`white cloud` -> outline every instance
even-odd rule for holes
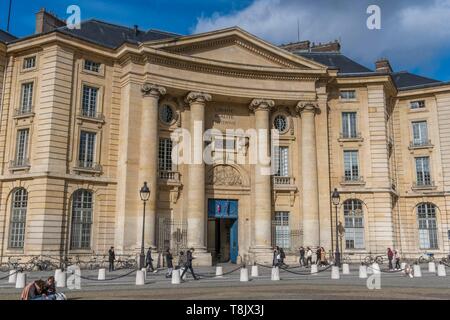
[[[343,46],[343,51],[352,57],[370,67],[377,58],[388,57],[400,68],[414,68],[420,63],[424,69],[436,67],[431,61],[436,57],[441,56],[450,49],[450,0],[434,0],[430,1],[410,0],[398,0],[394,1],[384,0],[362,0],[358,1],[350,0],[337,1],[333,0],[318,0],[314,1],[300,0],[255,0],[252,4],[243,10],[224,15],[214,14],[212,16],[199,18],[193,32],[197,33],[234,26],[239,26],[251,33],[275,44],[297,41],[297,19],[301,25],[300,38],[318,42],[329,41],[340,38]],[[367,15],[366,10],[370,4],[377,4],[381,7],[382,21],[382,30],[368,30],[366,26]]]

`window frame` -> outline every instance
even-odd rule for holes
[[[364,250],[366,247],[366,241],[365,237],[366,233],[366,229],[364,215],[364,204],[361,200],[357,199],[347,199],[342,203],[343,211],[343,216],[345,232],[343,239],[345,246],[345,250]],[[359,238],[362,242],[357,247],[357,230],[360,230]],[[355,213],[357,209],[361,209],[361,214],[360,216]],[[348,220],[352,222],[350,227],[347,223]],[[347,210],[349,204],[351,204],[351,210]],[[356,219],[360,219],[360,223],[356,223]],[[355,204],[358,204],[359,208],[355,208]],[[349,246],[350,240],[353,246]],[[353,230],[353,233],[348,232]],[[351,214],[347,214],[350,212]],[[349,237],[350,239],[346,238]]]
[[[411,122],[412,138],[413,146],[422,146],[427,144],[429,140],[428,120],[413,120]],[[415,136],[416,132],[415,129],[415,125],[419,125],[419,131],[420,139],[419,143],[416,143],[416,139]],[[422,124],[425,123],[425,138],[424,140],[423,133],[420,124]]]
[[[291,211],[275,211],[273,218],[274,219],[272,224],[273,226],[273,246],[278,246],[286,250],[290,250],[292,245],[291,236],[291,229],[290,225],[291,219]],[[281,239],[281,243],[277,242]],[[280,224],[277,223],[280,222]],[[278,233],[281,232],[281,234]]]
[[[426,100],[424,99],[422,100],[413,100],[409,101],[409,109],[412,110],[423,110],[427,108]],[[415,107],[413,107],[413,105],[414,103],[418,103],[420,105],[422,102],[423,106]]]
[[[174,164],[172,160],[172,158],[173,142],[171,138],[160,137],[159,139],[158,150],[158,168],[159,172],[167,172],[174,171]]]
[[[347,182],[358,181],[361,177],[361,168],[360,163],[359,150],[351,149],[347,149],[349,150],[343,150],[343,161],[344,181]],[[349,159],[351,160],[350,167],[350,179],[347,179],[346,157],[347,153],[356,153],[356,154],[357,175],[355,176],[353,170],[354,172],[354,168],[353,157]]]
[[[79,137],[77,155],[77,166],[88,169],[93,169],[95,164],[98,163],[97,158],[97,148],[98,140],[97,142],[98,136],[98,132],[89,130],[84,128],[80,129]],[[91,166],[86,166],[86,162],[87,164],[88,162],[86,159],[88,155],[86,151],[88,151],[88,145],[86,142],[85,149],[85,155],[84,159],[81,159],[82,147],[82,138],[83,134],[90,134],[94,136],[94,139],[92,148],[92,157]]]
[[[421,250],[439,250],[439,232],[437,211],[438,207],[433,203],[427,202],[423,202],[418,204],[415,208],[416,219],[417,223],[418,237],[418,248]],[[421,208],[425,208],[425,212],[420,213]],[[423,246],[424,242],[428,242],[429,246]],[[426,217],[420,217],[424,213]],[[423,238],[426,235],[428,239]],[[426,228],[422,228],[425,224]],[[429,223],[433,221],[435,223]],[[420,232],[424,230],[426,232]],[[433,236],[433,239],[430,237]],[[430,224],[432,225],[430,228]]]
[[[22,149],[21,152],[23,153],[22,157],[20,161],[22,161],[21,165],[25,165],[27,160],[29,159],[30,134],[30,130],[31,131],[29,127],[25,127],[21,128],[17,128],[16,135],[15,143],[14,162],[19,165],[19,154],[20,148]],[[20,145],[21,132],[27,132],[23,145],[23,149]]]
[[[20,90],[19,88],[20,93],[19,110],[20,114],[25,114],[30,113],[33,111],[34,105],[33,105],[35,98],[34,100],[35,90],[35,81],[33,80],[25,80],[20,83]],[[24,98],[25,92],[25,88],[27,85],[31,85],[31,92],[28,93],[28,99],[29,105],[25,106],[27,107],[26,109],[24,104],[25,100]]]
[[[93,236],[94,226],[95,199],[95,194],[92,190],[84,189],[78,189],[72,193],[71,206],[70,232],[69,245],[70,251],[85,251],[90,250],[94,245],[94,240]],[[77,222],[77,225],[81,225],[81,228],[79,230],[79,246],[74,246],[74,238],[76,234],[74,231],[74,223],[75,211],[80,212],[81,210],[81,222]],[[89,236],[88,246],[82,246],[83,242],[83,226],[88,224],[89,230],[88,236]],[[74,198],[80,193],[82,194],[80,203],[82,207],[75,207],[77,199]],[[90,202],[84,202],[86,201],[84,194],[90,194]],[[91,213],[89,214],[88,219],[84,219],[85,217],[85,212]],[[90,203],[90,207],[85,207],[85,204],[89,204]]]
[[[26,228],[27,224],[26,223],[28,208],[29,192],[25,188],[21,187],[22,188],[17,188],[12,191],[11,195],[9,224],[8,239],[8,249],[13,250],[23,250],[25,246],[26,238]],[[14,241],[19,241],[22,245],[12,245],[13,240],[12,238],[15,233],[13,231],[14,227],[14,223],[21,225],[22,232],[17,236],[22,238]],[[15,211],[20,211],[26,211],[19,214],[20,221],[14,221]],[[16,202],[16,194],[20,191],[25,193],[25,195],[21,195],[22,199]],[[16,207],[15,204],[17,202],[24,202],[23,197],[25,197],[25,206]]]
[[[418,156],[414,157],[415,175],[415,181],[417,186],[419,187],[423,187],[432,186],[433,184],[432,176],[431,163],[431,157],[422,155],[423,156]],[[419,183],[419,175],[418,160],[420,159],[427,159],[428,161],[428,183],[429,184],[425,183],[427,180],[426,173],[423,169],[424,169],[424,164],[422,161],[421,168],[421,172],[419,172],[423,175],[422,179],[423,179],[422,183]]]
[[[339,100],[342,101],[348,101],[352,102],[357,101],[357,94],[356,89],[340,89],[339,92]],[[344,98],[343,93],[351,93],[349,92],[353,92],[353,97],[345,97]]]
[[[354,139],[358,138],[358,112],[356,111],[342,111],[341,114],[341,126],[342,138],[345,139]],[[354,115],[354,135],[352,135],[352,120],[350,115]],[[349,116],[346,122],[344,118],[345,115],[349,115]],[[347,131],[349,132],[345,132],[345,127],[347,127]]]

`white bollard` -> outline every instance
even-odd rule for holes
[[[401,269],[403,273],[405,273],[406,265],[408,265],[404,262],[402,263],[401,264]]]
[[[314,275],[318,273],[318,269],[316,264],[312,264],[314,265],[311,265],[311,274],[312,274]]]
[[[19,271],[16,270],[10,270],[9,272],[9,276],[8,283],[16,283],[17,276],[17,272]]]
[[[368,277],[367,274],[368,273],[367,270],[367,266],[363,265],[362,264],[359,268],[359,278],[362,279],[366,279]]]
[[[350,273],[350,271],[349,264],[343,264],[342,269],[342,274],[345,275],[349,275]]]
[[[216,269],[216,277],[221,278],[223,277],[223,267],[221,266],[217,266]]]
[[[56,279],[56,287],[60,288],[64,288],[66,285],[66,273],[62,271],[59,273],[59,277],[57,281]]]
[[[147,269],[146,268],[142,268],[141,270],[144,274],[144,279],[147,279]]]
[[[332,266],[331,279],[338,280],[340,279],[340,272],[339,267],[335,266]]]
[[[180,269],[177,269],[173,270],[172,274],[172,278],[171,283],[174,284],[180,284],[181,282],[181,278]]]
[[[379,263],[374,262],[376,263],[374,263],[371,265],[372,273],[375,274],[380,274],[381,272],[380,268],[378,264]]]
[[[139,270],[138,270],[136,274],[136,283],[137,287],[139,285],[144,285],[145,283],[145,276],[143,271]]]
[[[259,272],[258,267],[257,265],[253,265],[251,269],[251,277],[259,277]]]
[[[26,274],[24,273],[21,272],[17,273],[16,285],[15,287],[19,289],[23,289],[25,287],[26,283]]]
[[[248,270],[247,268],[241,268],[240,277],[240,281],[243,282],[247,282],[249,281]]]
[[[414,277],[422,277],[421,269],[420,265],[416,264],[415,264],[413,268],[413,271]]]
[[[98,270],[98,280],[105,280],[106,278],[106,269],[102,268]]]
[[[278,267],[273,267],[272,269],[271,280],[274,281],[278,281],[280,280],[280,276],[279,269]]]
[[[443,264],[439,264],[438,267],[437,271],[437,275],[440,277],[446,277],[446,272],[445,265]]]
[[[56,269],[55,272],[54,276],[56,284],[58,281],[60,281],[60,275],[62,272],[62,270],[60,269]]]
[[[436,264],[433,262],[429,262],[428,265],[428,272],[432,273],[436,273]]]
[[[67,287],[72,290],[77,289],[75,290],[80,290],[81,288],[81,270],[79,266],[75,265],[71,265],[67,267],[67,273],[68,275],[66,283]]]

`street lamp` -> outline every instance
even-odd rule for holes
[[[335,265],[340,268],[340,261],[339,242],[339,235],[338,216],[338,208],[340,201],[340,195],[337,189],[336,187],[332,195],[332,202],[335,207],[336,230],[336,241],[335,260]]]
[[[148,186],[147,187],[147,182],[144,182],[144,185],[141,187],[140,192],[140,197],[143,202],[143,211],[142,232],[142,240],[141,244],[140,263],[140,269],[144,268],[145,267],[144,263],[145,259],[144,245],[145,225],[145,211],[146,203],[148,200],[150,196],[150,190]]]

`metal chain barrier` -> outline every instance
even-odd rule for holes
[[[330,265],[329,265],[325,268],[316,272],[312,273],[306,273],[296,272],[288,270],[288,268],[278,268],[281,270],[291,273],[299,275],[308,275],[317,274],[325,271],[332,267],[331,263]],[[270,266],[259,264],[256,265],[266,268],[271,269],[273,268],[273,266]]]
[[[80,275],[79,278],[84,279],[82,280],[96,281],[101,282],[110,281],[126,277],[127,276],[134,272],[138,271],[137,270],[133,270],[127,273],[126,274],[111,278],[102,280],[96,279],[94,278],[84,277]],[[75,273],[73,272],[70,274],[77,276],[79,276]]]
[[[2,277],[1,276],[0,280],[3,280],[9,278],[10,276],[18,273],[22,271],[20,270],[15,270],[15,272],[11,274],[6,275],[8,276]]]
[[[383,273],[398,273],[406,271],[404,270],[406,269],[394,270],[388,270],[386,269],[384,270],[380,268],[381,269],[375,269],[370,266],[367,266],[367,269],[371,269],[373,273],[373,271],[376,271],[374,270],[379,271]]]
[[[203,274],[197,273],[195,274],[201,277],[208,278],[214,278],[216,277],[215,273],[214,275],[207,274]],[[223,276],[236,272],[236,271],[241,269],[241,266],[239,266],[239,267],[230,271],[223,273],[222,276]]]

